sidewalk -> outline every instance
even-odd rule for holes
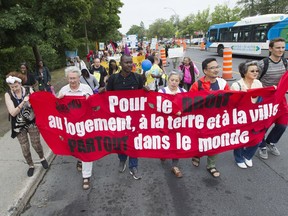
[[[32,157],[35,164],[35,171],[32,177],[27,176],[28,165],[27,165],[22,153],[18,140],[10,138],[10,131],[0,138],[0,159],[1,163],[0,172],[1,173],[0,178],[0,189],[1,193],[0,204],[0,216],[15,216],[20,214],[39,184],[43,178],[47,170],[43,169],[37,154],[31,146]],[[51,151],[44,141],[41,136],[41,142],[44,150],[45,156],[49,164],[50,165],[55,156]]]
[[[0,94],[0,160],[1,164],[0,169],[0,189],[1,193],[0,202],[0,216],[15,216],[20,215],[24,208],[42,180],[49,168],[47,170],[43,169],[37,154],[31,145],[30,145],[32,156],[35,166],[34,176],[28,178],[27,174],[28,166],[22,154],[21,148],[17,138],[13,139],[11,137],[10,123],[8,120],[8,112],[5,103],[4,94]],[[58,92],[61,87],[67,83],[63,70],[52,72],[52,82],[54,85],[55,91]],[[55,156],[45,142],[41,136],[41,143],[43,147],[45,157],[50,165]]]

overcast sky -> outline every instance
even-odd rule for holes
[[[213,11],[215,6],[219,4],[221,5],[227,3],[230,8],[233,8],[238,0],[121,0],[124,4],[122,8],[120,8],[121,12],[120,17],[120,21],[122,25],[120,32],[124,34],[129,30],[132,25],[140,25],[140,22],[143,21],[146,29],[153,23],[156,19],[161,18],[168,20],[171,16],[176,14],[179,15],[180,19],[181,20],[187,16],[192,13],[195,14],[199,11],[201,11],[210,7],[210,12]]]

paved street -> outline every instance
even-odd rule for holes
[[[92,181],[92,188],[87,191],[82,191],[82,174],[76,171],[76,158],[57,156],[27,206],[23,216],[52,216],[56,215],[63,216],[117,215],[130,216],[165,216],[169,215],[174,216],[197,215],[206,216],[214,215],[221,216],[282,216],[288,214],[287,202],[288,198],[288,160],[287,131],[278,144],[281,155],[277,157],[270,154],[268,160],[260,160],[257,155],[253,160],[254,166],[245,170],[238,168],[235,163],[231,151],[220,154],[218,158],[217,167],[221,173],[221,177],[217,179],[213,178],[206,170],[206,157],[202,158],[200,168],[193,167],[190,159],[182,159],[179,164],[184,176],[178,180],[170,171],[171,160],[167,160],[162,164],[159,159],[139,159],[139,170],[143,176],[142,180],[134,180],[129,174],[128,170],[121,174],[118,173],[118,160],[117,155],[110,155],[94,162]],[[191,58],[201,70],[200,62],[205,58],[215,56],[203,51],[189,49],[186,54]],[[247,58],[235,57],[233,61],[233,70],[237,71],[238,64]],[[234,72],[233,77],[239,79],[240,75]],[[220,57],[218,62],[222,64]]]

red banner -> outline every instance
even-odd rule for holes
[[[130,156],[137,157],[162,158],[185,158],[195,156],[209,155],[245,146],[257,145],[263,138],[267,129],[280,115],[287,114],[287,103],[285,97],[287,87],[288,77],[286,72],[276,91],[274,87],[253,90],[246,92],[225,91],[199,92],[190,92],[173,95],[164,94],[153,92],[146,92],[142,90],[128,91],[113,91],[91,96],[87,99],[83,97],[66,97],[58,99],[48,92],[37,92],[31,95],[30,100],[36,115],[36,122],[44,139],[55,154],[66,155],[72,155],[84,161],[91,161],[99,159],[110,153],[124,153]],[[260,95],[263,100],[259,103],[253,103],[252,99]]]

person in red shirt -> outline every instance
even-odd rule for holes
[[[225,90],[229,90],[229,86],[227,82],[223,79],[219,77],[219,73],[221,68],[218,64],[215,58],[206,58],[202,63],[202,70],[205,75],[206,76],[201,77],[198,81],[194,82],[190,89],[191,92],[206,90],[206,91]],[[220,172],[216,169],[216,156],[218,155],[212,155],[207,157],[207,167],[206,165],[207,170],[212,176],[216,178],[220,176]],[[198,157],[193,157],[192,160],[192,164],[197,167],[200,165],[200,158]]]

